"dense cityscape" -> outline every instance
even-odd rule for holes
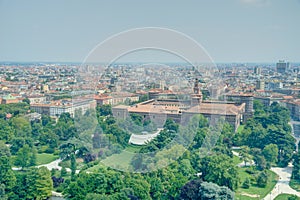
[[[300,0],[231,0],[221,1],[192,0],[188,1],[172,0],[158,1],[125,0],[69,1],[65,0],[37,1],[0,0],[0,184],[0,200],[213,200],[300,200],[300,75],[299,42]]]
[[[207,199],[206,195],[215,195],[214,199],[224,199],[267,198],[284,193],[298,195],[300,162],[297,147],[300,125],[299,111],[300,105],[299,64],[282,61],[272,64],[216,64],[215,68],[209,69],[204,64],[198,66],[179,64],[160,65],[152,64],[147,65],[122,63],[109,66],[95,65],[40,63],[2,63],[0,76],[1,84],[1,167],[2,197],[10,199],[40,199],[64,197],[68,199],[190,199]],[[31,176],[36,176],[36,180],[30,180]],[[198,191],[194,187],[203,188]],[[286,169],[288,176],[283,173]],[[209,151],[206,155],[203,150]],[[286,182],[277,182],[278,179]],[[196,127],[192,128],[195,121]],[[209,188],[214,188],[212,193]]]

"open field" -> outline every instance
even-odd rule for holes
[[[253,175],[251,175],[244,170],[248,169],[244,167],[243,168],[239,168],[239,175],[241,183],[240,186],[236,192],[235,197],[236,195],[236,199],[244,200],[251,199],[261,199],[264,197],[273,189],[277,182],[278,176],[273,172],[269,170],[268,169],[269,180],[267,186],[263,188],[257,186],[255,181],[250,181],[252,182],[250,187],[249,189],[245,189],[241,187],[242,183],[244,182],[247,177],[251,180],[251,177],[253,177]]]
[[[37,165],[40,165],[47,164],[59,158],[59,156],[51,154],[43,153],[41,154],[37,154]]]

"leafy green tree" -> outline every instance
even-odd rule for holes
[[[72,153],[71,156],[71,180],[75,180],[76,166],[76,158],[74,153]]]
[[[258,100],[254,100],[253,103],[253,107],[255,111],[255,115],[257,116],[258,115],[263,115],[265,113],[265,109],[263,108],[265,108],[263,104]]]
[[[292,195],[288,197],[288,200],[298,200],[300,198],[296,195]]]
[[[9,158],[6,156],[1,156],[0,159],[0,185],[3,184],[4,184],[5,188],[5,193],[8,194],[13,191],[13,187],[15,186],[16,182],[16,178],[12,170],[12,166],[11,166]]]
[[[230,157],[220,154],[222,155],[215,155],[204,157],[201,163],[202,168],[202,176],[204,181],[212,182],[222,186],[226,186],[234,190],[238,187],[239,179],[237,170],[237,166],[234,165],[231,161]]]
[[[11,119],[11,125],[15,131],[15,136],[18,137],[30,137],[32,131],[30,122],[24,117],[15,117]]]
[[[171,131],[178,132],[179,126],[173,119],[169,118],[168,117],[164,125],[164,127],[165,129]]]
[[[5,143],[1,140],[0,141],[0,157],[3,156],[7,156],[7,157],[11,156],[10,150]]]
[[[290,162],[292,158],[293,152],[295,149],[295,140],[291,134],[286,132],[283,130],[278,126],[273,125],[269,125],[268,128],[268,139],[269,143],[276,144],[278,147],[278,161],[279,165],[283,166],[287,166],[289,162]]]
[[[27,175],[27,173],[15,173],[16,179],[16,183],[14,187],[13,188],[13,193],[12,191],[9,195],[9,198],[13,200],[26,199],[29,193],[28,192],[28,188],[29,186],[26,181]]]
[[[243,131],[243,132],[247,132],[249,128],[249,130],[251,130],[249,135],[247,136],[246,141],[246,145],[250,147],[251,148],[258,148],[262,149],[266,143],[266,139],[267,133],[266,131],[261,124],[257,124],[257,122],[249,120],[246,125]]]
[[[8,121],[1,118],[0,119],[0,128],[1,126],[0,135],[0,140],[3,140],[5,142],[10,142],[11,140],[14,136],[14,130],[12,126],[8,123]]]
[[[112,115],[112,110],[111,105],[107,104],[108,105],[103,105],[99,107],[97,107],[97,110],[100,115],[101,116],[105,116]]]
[[[45,167],[41,167],[37,169],[35,168],[31,168],[26,177],[27,195],[26,199],[35,199],[40,200],[47,199],[51,196],[51,192],[53,189],[53,184],[50,171]]]
[[[254,161],[258,170],[262,170],[266,169],[267,165],[266,158],[265,160],[264,156],[260,155],[255,155],[254,157]]]
[[[137,178],[132,178],[127,181],[129,182],[126,182],[126,186],[132,189],[135,197],[136,196],[139,199],[151,199],[150,196],[149,191],[150,193],[150,187],[149,183],[146,182],[148,181],[143,180],[142,176]]]
[[[292,178],[298,180],[300,180],[300,153],[299,151],[294,155],[293,160],[293,165]]]
[[[268,182],[268,175],[266,171],[262,171],[262,173],[261,171],[257,178],[257,185],[260,187],[266,187],[266,186]]]
[[[18,166],[19,166],[23,169],[30,166],[30,158],[32,154],[31,151],[30,147],[26,144],[18,151],[17,156],[15,161],[15,165]]]
[[[69,159],[71,155],[71,154],[75,153],[76,149],[76,148],[75,144],[71,143],[72,142],[68,142],[66,143],[62,143],[64,144],[60,145],[59,150],[60,148],[60,156],[62,160],[67,159]]]
[[[35,166],[37,163],[37,152],[36,148],[33,148],[31,154],[29,158],[29,166]]]
[[[194,180],[190,181],[187,183],[181,188],[179,198],[181,199],[190,200],[199,199],[199,189],[201,185],[202,181],[199,179]]]
[[[204,128],[209,126],[209,123],[207,118],[202,115],[199,115],[199,128]]]
[[[142,126],[143,117],[141,115],[133,113],[131,113],[130,116],[131,119],[136,125],[141,126]]]
[[[5,193],[5,185],[4,184],[0,184],[0,200],[7,200],[7,195]]]
[[[244,163],[246,167],[246,163],[251,161],[251,157],[252,158],[250,154],[250,150],[249,147],[246,146],[242,146],[240,153],[239,153],[241,157],[244,162]]]
[[[54,120],[48,115],[43,115],[41,116],[42,126],[44,126],[45,128],[45,126],[54,124]]]
[[[233,200],[234,198],[234,194],[229,188],[222,186],[224,187],[221,187],[216,184],[207,182],[203,182],[199,188],[199,199],[205,200],[218,199],[224,199]]]
[[[60,177],[65,177],[67,175],[67,171],[65,167],[62,167],[60,173]]]
[[[267,161],[271,163],[273,163],[277,162],[278,152],[278,148],[276,144],[270,144],[266,146],[265,146],[262,152],[262,153],[264,156],[266,160]]]
[[[15,155],[19,150],[21,148],[25,145],[26,142],[24,138],[16,137],[18,138],[15,138],[12,140],[10,150],[13,155]]]
[[[246,189],[249,189],[251,185],[251,182],[249,178],[247,177],[244,182],[243,181],[242,187]]]
[[[51,178],[51,174],[49,170],[45,167],[39,167],[37,171],[37,177],[35,185],[36,186],[36,190],[37,194],[36,199],[46,199],[51,196],[51,192],[53,189],[53,183]]]
[[[27,98],[25,98],[21,101],[27,104],[30,104],[30,100]]]

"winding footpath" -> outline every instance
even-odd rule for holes
[[[300,197],[300,192],[298,192],[290,187],[289,184],[291,178],[293,165],[290,163],[288,167],[282,168],[276,167],[272,167],[271,170],[276,173],[279,177],[279,179],[277,183],[273,189],[264,199],[265,200],[272,200],[276,198],[279,194],[283,193],[296,195]]]
[[[284,168],[274,167],[271,168],[271,171],[275,172],[279,177],[279,179],[276,184],[272,191],[266,196],[262,199],[265,200],[272,200],[276,198],[279,195],[283,193],[288,194],[296,195],[300,197],[300,192],[298,192],[290,187],[289,184],[291,178],[292,172],[293,167],[291,163],[289,163],[289,166]],[[250,163],[246,163],[242,162],[237,165],[238,167],[242,167],[247,166],[254,165],[254,163],[252,160]],[[239,156],[240,157],[239,153],[232,151],[235,156]]]
[[[50,171],[53,169],[60,170],[61,170],[61,168],[63,167],[59,166],[59,164],[62,160],[60,159],[56,159],[58,160],[54,160],[54,161],[47,164],[45,164],[37,166],[38,168],[44,166]],[[68,172],[71,172],[71,169],[70,168],[66,168],[67,173]],[[76,174],[78,174],[80,171],[81,170],[76,170]]]

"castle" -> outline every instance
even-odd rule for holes
[[[132,113],[139,114],[145,119],[149,119],[155,123],[158,127],[162,127],[166,119],[169,118],[173,119],[175,122],[183,124],[187,123],[186,119],[190,119],[193,115],[201,114],[209,120],[210,124],[214,124],[221,118],[225,119],[225,121],[232,125],[236,131],[241,122],[249,117],[253,111],[253,97],[233,95],[236,101],[204,101],[202,93],[200,89],[198,79],[196,79],[193,88],[193,92],[190,96],[190,100],[168,99],[159,99],[159,97],[132,106],[120,105],[116,106],[112,108],[112,110],[114,117],[124,119]]]

